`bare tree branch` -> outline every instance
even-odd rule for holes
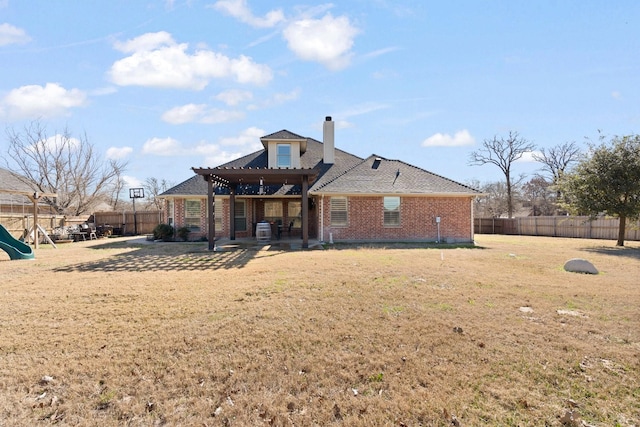
[[[493,139],[484,139],[482,148],[470,154],[469,165],[479,165],[492,164],[498,167],[505,176],[508,208],[508,217],[512,218],[514,208],[512,187],[514,186],[511,171],[512,165],[515,161],[520,159],[526,153],[535,150],[535,145],[527,140],[519,136],[518,132],[510,131],[507,138],[494,136]]]
[[[45,126],[36,119],[20,131],[10,128],[6,131],[9,145],[5,162],[10,167],[8,160],[11,160],[16,170],[36,184],[41,192],[56,192],[58,197],[51,199],[43,199],[60,213],[68,215],[80,215],[90,211],[126,167],[127,163],[110,160],[105,163],[96,152],[94,145],[89,142],[86,132],[79,138],[73,137],[69,130],[65,128],[62,133],[57,133],[53,136],[48,136]]]

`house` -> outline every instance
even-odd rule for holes
[[[364,159],[335,148],[334,122],[328,116],[323,125],[323,142],[284,130],[262,137],[263,149],[213,168],[194,167],[195,176],[162,193],[165,217],[175,227],[190,227],[192,238],[207,237],[213,249],[213,238],[255,237],[257,225],[266,220],[275,236],[283,232],[302,238],[304,248],[310,238],[326,241],[382,241],[473,242],[473,199],[481,193],[469,187],[401,161],[372,155]],[[206,206],[215,206],[211,211]]]

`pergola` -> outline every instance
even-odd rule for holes
[[[34,226],[33,230],[34,234],[34,245],[37,250],[38,247],[38,233],[39,229],[38,224],[38,200],[42,197],[57,197],[57,193],[50,193],[34,192],[14,190],[8,190],[0,189],[0,193],[15,195],[21,195],[26,197],[33,202],[33,220]]]
[[[214,187],[219,186],[229,188],[230,195],[229,212],[230,218],[235,218],[235,197],[238,185],[245,184],[261,184],[265,185],[282,184],[301,185],[301,219],[303,248],[308,248],[309,233],[308,214],[308,193],[309,185],[314,182],[320,172],[315,168],[292,169],[256,168],[199,168],[193,167],[195,173],[202,176],[208,184],[208,246],[209,250],[215,250],[215,226],[213,205],[214,201]],[[235,225],[233,219],[230,223],[230,239],[235,241]]]

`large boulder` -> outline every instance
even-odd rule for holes
[[[587,260],[578,258],[574,258],[567,261],[564,265],[564,270],[570,272],[582,273],[587,274],[600,274],[596,268],[592,263]]]

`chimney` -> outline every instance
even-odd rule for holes
[[[334,164],[335,160],[335,155],[334,132],[335,124],[330,116],[327,116],[323,125],[323,137],[324,155],[323,160],[325,164]]]

